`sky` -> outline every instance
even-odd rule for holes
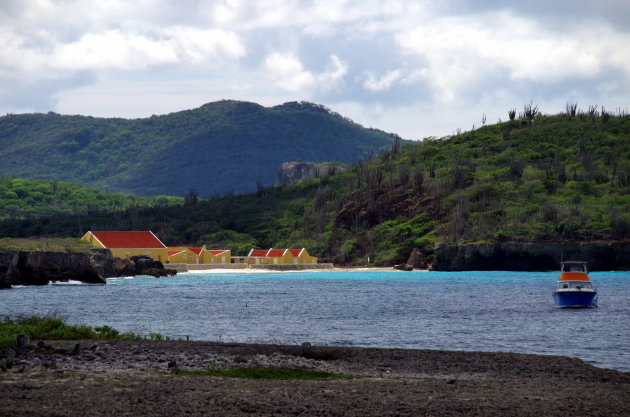
[[[579,109],[598,104],[610,110],[628,109],[630,94],[630,0],[468,0],[414,1],[392,0],[106,0],[0,0],[0,113],[53,112],[108,117],[138,118],[195,108],[209,102],[225,99],[252,101],[269,107],[289,101],[308,101],[321,104],[365,126],[396,133],[407,139],[444,136],[480,125],[508,119],[508,110],[531,103],[548,115],[564,111],[567,103],[578,103]]]

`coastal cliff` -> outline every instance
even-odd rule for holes
[[[156,277],[176,275],[176,271],[164,268],[163,264],[145,256],[136,256],[128,260],[114,258],[108,249],[94,249],[87,252],[23,251],[0,251],[0,289],[11,288],[12,285],[45,285],[51,282],[60,282],[77,281],[92,284],[106,284],[105,278],[124,276],[143,275],[150,275]]]
[[[76,253],[45,251],[0,251],[0,282],[3,288],[8,288],[12,285],[45,285],[52,281],[59,281],[66,282],[72,280],[88,283],[101,284],[106,283],[93,264],[90,256],[86,253]],[[106,261],[108,255],[104,253],[98,253],[94,256]],[[106,263],[102,263],[104,273]],[[112,254],[107,251],[110,259]]]
[[[630,268],[630,241],[616,241],[612,242],[593,242],[587,243],[549,242],[527,243],[513,242],[478,244],[441,244],[436,247],[433,260],[432,269],[442,271],[475,270],[496,270],[529,271],[554,270],[558,269],[560,260],[579,260],[588,262],[590,270],[617,270]]]

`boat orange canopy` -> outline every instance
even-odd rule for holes
[[[562,272],[560,275],[560,281],[590,281],[589,276],[588,278],[588,273],[582,272]]]
[[[585,262],[571,261],[566,261],[561,263],[560,281],[590,281],[588,274],[587,266]]]

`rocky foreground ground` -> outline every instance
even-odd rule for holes
[[[314,416],[630,416],[630,374],[594,367],[572,358],[520,354],[414,350],[265,345],[170,341],[86,341],[40,342],[23,340],[20,347],[0,347],[0,416]],[[177,372],[183,369],[206,369],[273,366],[331,371],[350,376],[344,379],[315,381],[246,379],[209,376],[183,376]]]

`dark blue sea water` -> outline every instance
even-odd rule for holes
[[[92,325],[110,325],[119,330],[147,334],[155,332],[168,336],[196,340],[298,344],[308,341],[314,344],[352,346],[516,352],[573,356],[598,366],[630,371],[630,272],[591,272],[591,279],[599,290],[599,308],[567,310],[553,308],[552,293],[558,273],[486,272],[393,272],[338,272],[183,274],[167,279],[143,278],[109,280],[108,285],[52,285],[41,287],[26,287],[0,292],[0,316],[10,315],[55,314],[71,322]]]

